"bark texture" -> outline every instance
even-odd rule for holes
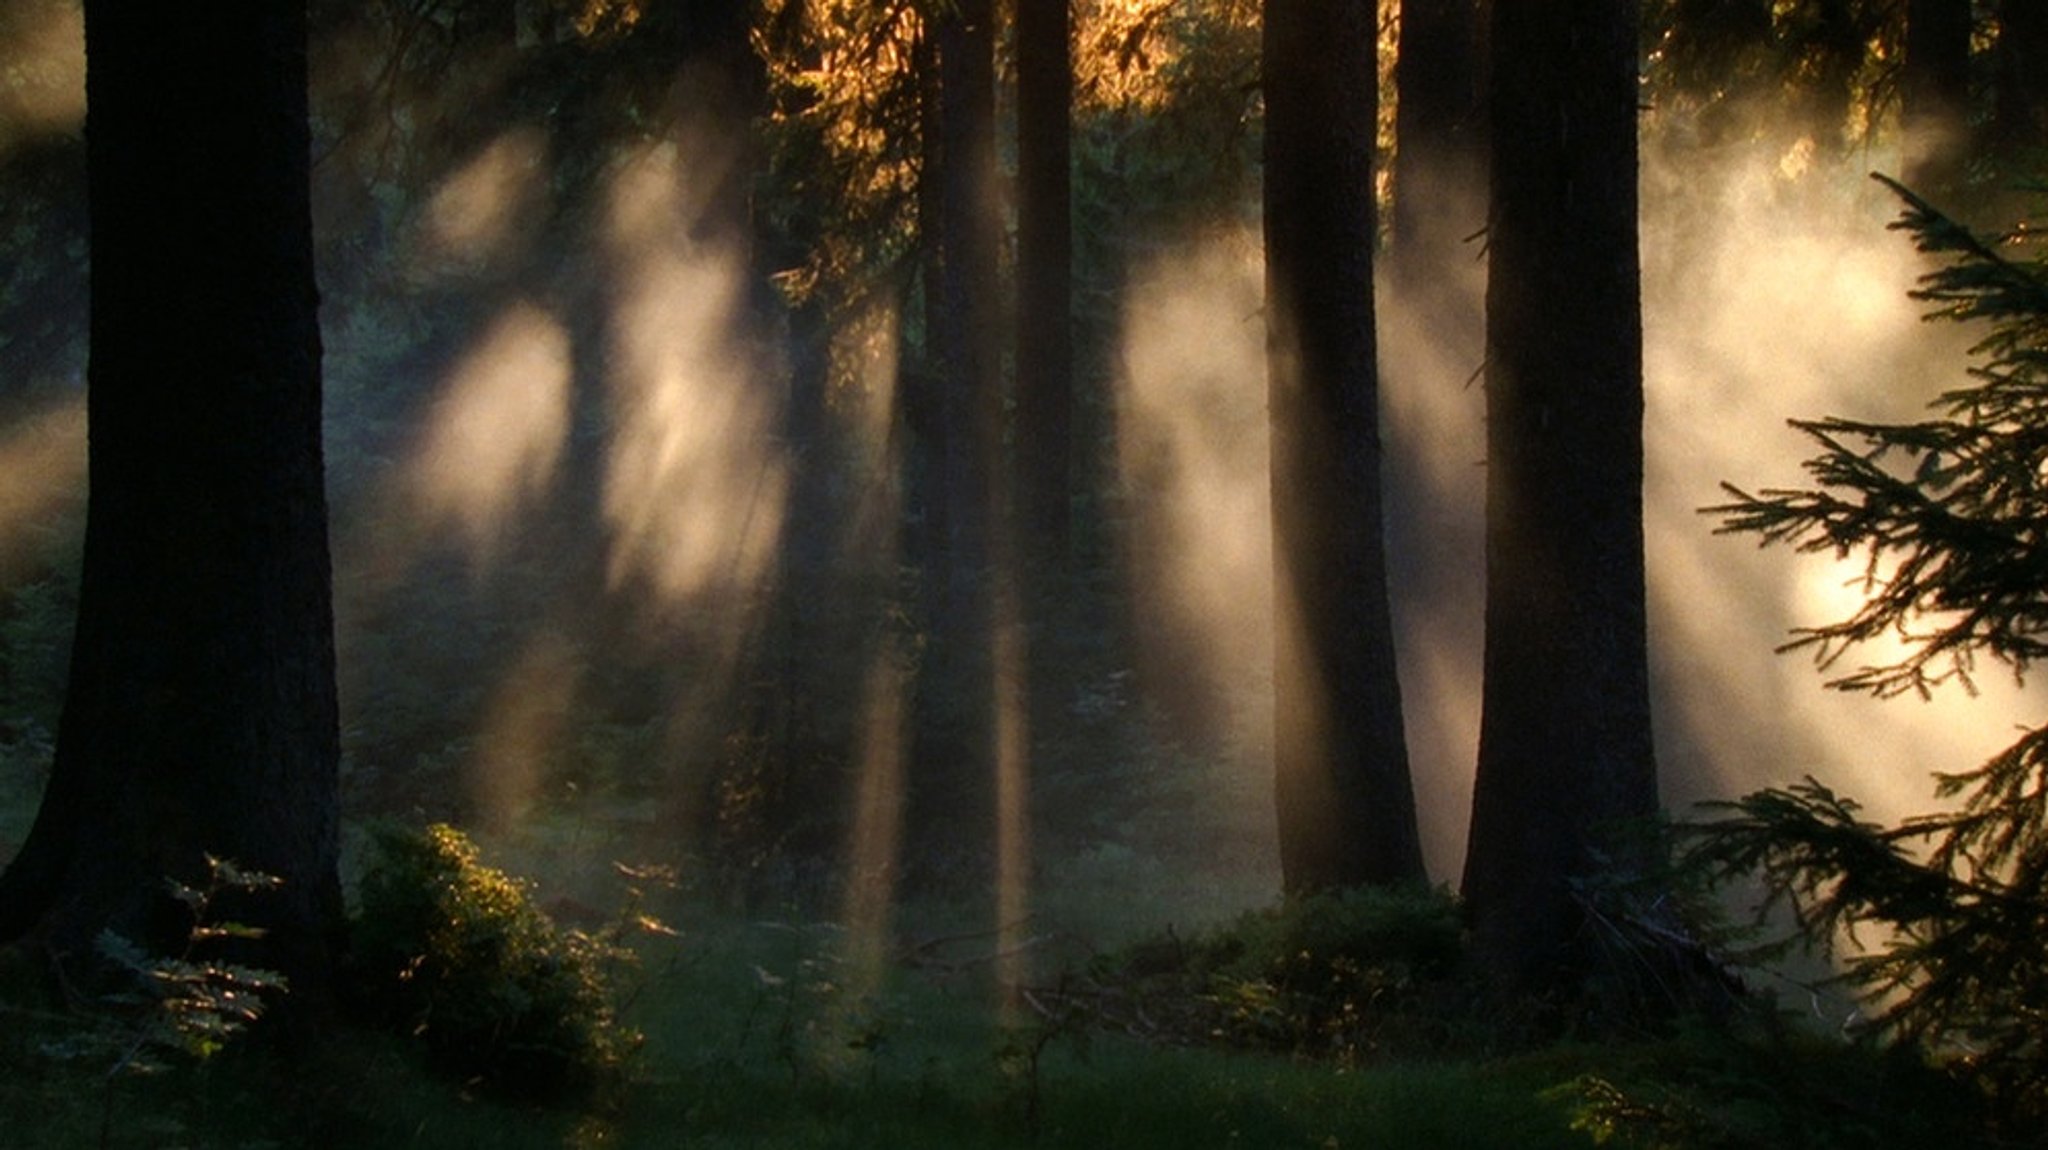
[[[1513,989],[1539,992],[1569,985],[1585,966],[1574,881],[1623,865],[1608,836],[1621,822],[1654,814],[1658,801],[1649,708],[1641,493],[1643,473],[1640,278],[1637,248],[1637,6],[1627,0],[1499,0],[1492,16],[1492,125],[1486,380],[1488,424],[1484,693],[1472,822],[1463,883],[1480,960]]]
[[[269,929],[260,956],[293,976],[300,1002],[323,994],[341,909],[336,871],[338,739],[321,427],[320,350],[309,206],[304,5],[245,0],[189,6],[94,0],[86,6],[91,277],[89,399],[91,485],[76,636],[50,785],[27,844],[0,882],[0,938],[36,941],[58,955],[87,956],[104,928],[164,953],[178,953],[187,928],[164,880],[203,885],[207,853],[283,879],[284,887],[232,912]]]
[[[1373,162],[1377,112],[1375,6],[1362,0],[1267,0],[1264,11],[1264,186],[1273,539],[1276,588],[1276,792],[1284,886],[1291,892],[1422,879],[1423,872],[1396,670],[1384,538],[1372,256],[1375,240]]]
[[[1074,85],[1068,0],[1017,0],[1016,23],[1018,84],[1017,387],[1017,493],[1022,544],[1030,556],[1045,566],[1063,567],[1069,551],[1072,441],[1072,296],[1071,109]]]

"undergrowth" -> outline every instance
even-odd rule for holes
[[[458,1077],[510,1097],[549,1100],[600,1095],[619,1086],[640,1035],[616,1019],[610,975],[634,955],[609,935],[561,928],[535,904],[531,885],[481,862],[479,848],[457,829],[439,824],[417,831],[388,829],[376,835],[376,855],[362,878],[354,934],[353,985],[373,1018],[423,1041],[434,1062]]]

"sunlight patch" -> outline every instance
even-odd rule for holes
[[[738,237],[695,235],[708,205],[702,182],[721,178],[718,147],[681,153],[666,144],[644,150],[622,162],[611,190],[607,232],[622,265],[612,319],[610,395],[611,431],[601,505],[611,533],[608,573],[613,587],[636,586],[651,592],[659,606],[682,609],[715,596],[754,592],[773,573],[790,476],[778,437],[781,402],[754,361],[764,350],[745,339],[747,262]]]
[[[54,0],[11,0],[0,8],[0,156],[41,136],[70,134],[81,130],[85,115],[85,66],[83,14],[81,5]]]
[[[1151,653],[1169,690],[1187,693],[1184,703],[1211,716],[1230,712],[1235,691],[1263,679],[1272,657],[1272,580],[1261,266],[1257,247],[1242,236],[1191,245],[1182,256],[1138,272],[1123,312],[1123,374],[1118,395],[1122,480],[1132,494],[1135,579],[1158,593],[1143,597],[1141,610],[1159,615],[1146,630],[1159,645]]]
[[[546,495],[552,484],[569,434],[571,368],[569,335],[557,320],[533,305],[522,303],[509,307],[453,368],[442,394],[431,411],[420,444],[405,471],[403,483],[429,532],[448,530],[459,535],[476,565],[488,566],[516,528],[522,512]]]
[[[85,405],[83,396],[59,403],[0,432],[0,576],[13,571],[18,563],[28,561],[47,550],[47,541],[41,537],[46,524],[66,502],[76,500],[84,491],[87,458]]]
[[[543,629],[533,636],[494,690],[478,731],[475,747],[466,766],[466,778],[478,818],[485,827],[502,831],[515,825],[533,809],[549,779],[550,767],[566,740],[583,669],[575,642],[554,629]]]
[[[531,128],[518,128],[502,134],[436,187],[425,208],[426,237],[434,252],[457,262],[478,262],[504,255],[522,236],[535,211],[540,193],[545,190],[546,141],[542,132]]]

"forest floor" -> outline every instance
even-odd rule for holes
[[[1856,1046],[1809,1036],[1757,1041],[1706,1028],[1621,1041],[1575,1042],[1488,1057],[1415,1054],[1330,1060],[1138,1039],[1078,1012],[1046,1011],[996,990],[989,943],[972,934],[934,936],[866,967],[837,924],[716,910],[699,898],[661,908],[676,933],[641,935],[635,961],[615,972],[625,1021],[645,1035],[625,1084],[601,1100],[546,1107],[436,1075],[406,1039],[351,1029],[340,1032],[305,1066],[284,1072],[250,1042],[237,1040],[206,1061],[167,1057],[153,1074],[122,1065],[125,1035],[77,1018],[9,1009],[0,1020],[0,1150],[82,1147],[471,1147],[582,1150],[603,1147],[945,1148],[1014,1147],[1480,1148],[1832,1146],[1860,1148],[1999,1145],[1979,1133],[1966,1099],[1925,1070]],[[943,913],[922,925],[944,932]]]

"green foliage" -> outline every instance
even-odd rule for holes
[[[1845,148],[1872,140],[1887,105],[1895,101],[1895,73],[1904,34],[1903,6],[1878,0],[1830,0],[1824,3],[1786,3],[1769,0],[1652,0],[1643,14],[1647,53],[1646,79],[1658,110],[1695,116],[1700,134],[1688,142],[1712,145],[1759,137],[1781,148],[1803,135],[1824,149]]]
[[[1085,979],[1069,981],[1047,1000],[1081,997],[1107,1026],[1174,1042],[1212,1043],[1358,1062],[1419,1053],[1441,1054],[1459,1045],[1470,1010],[1458,975],[1465,941],[1456,900],[1440,890],[1360,888],[1291,899],[1277,908],[1247,913],[1227,928],[1187,941],[1169,932],[1139,942],[1098,963]]]
[[[1709,1032],[1633,1049],[1544,1092],[1545,1097],[1568,1107],[1571,1128],[1590,1137],[1595,1144],[1653,1150],[1732,1150],[1768,1146],[1796,1146],[1813,1150],[1856,1150],[1876,1146],[1922,1146],[1936,1141],[1954,1143],[1971,1126],[1969,1099],[1951,1083],[1914,1061],[1845,1046],[1833,1039],[1781,1035],[1772,1039],[1740,1039]],[[1977,1139],[1964,1135],[1963,1144],[1976,1145]]]
[[[207,885],[197,888],[173,881],[168,884],[171,896],[185,908],[192,922],[184,952],[176,958],[151,957],[125,938],[111,931],[102,933],[98,944],[103,955],[137,977],[147,992],[145,1020],[134,1049],[136,1053],[151,1046],[175,1049],[200,1060],[219,1053],[230,1039],[258,1020],[266,1009],[265,995],[288,992],[287,979],[277,972],[202,956],[211,944],[261,939],[263,929],[214,916],[214,902],[229,891],[258,892],[276,890],[282,880],[209,855]]]
[[[1829,419],[1796,423],[1821,449],[1806,465],[1815,487],[1749,493],[1729,486],[1734,501],[1716,508],[1724,528],[1813,551],[1865,557],[1867,598],[1851,617],[1804,629],[1789,646],[1813,651],[1823,668],[1879,639],[1899,639],[1898,654],[1834,677],[1832,687],[1886,697],[1970,681],[1980,655],[2022,674],[2048,649],[2048,483],[2048,265],[1972,235],[1919,198],[1892,184],[1908,205],[1898,225],[1945,265],[1925,276],[1914,297],[1939,305],[1941,317],[1990,325],[1974,349],[1973,383],[1940,396],[1933,419],[1898,426]],[[1788,905],[1804,937],[1828,948],[1863,925],[1876,935],[1845,957],[1844,977],[1866,993],[1888,1032],[1921,1045],[1971,1075],[2013,1118],[2033,1122],[2048,1109],[2048,801],[2048,727],[2036,726],[1975,771],[1938,776],[1937,794],[1949,807],[1887,827],[1861,820],[1856,804],[1813,779],[1718,805],[1725,817],[1696,828],[1690,859],[1720,875],[1760,875],[1772,904]]]
[[[279,888],[283,881],[208,855],[208,880],[201,887],[171,881],[168,892],[185,908],[192,922],[181,951],[174,956],[151,954],[127,938],[109,929],[98,940],[99,953],[122,979],[117,989],[101,997],[88,1027],[46,1048],[55,1056],[106,1062],[106,1077],[161,1071],[165,1054],[204,1060],[217,1054],[265,1013],[267,997],[289,992],[287,979],[277,972],[224,960],[215,954],[221,943],[262,938],[262,929],[216,916],[214,903],[229,892],[264,892]]]
[[[480,862],[477,847],[457,829],[437,824],[418,831],[385,830],[376,837],[376,856],[361,881],[355,936],[356,983],[370,1006],[386,1023],[422,1038],[435,1060],[449,1071],[518,1097],[563,1099],[599,1093],[619,1085],[640,1035],[618,1021],[611,998],[609,969],[631,955],[611,940],[559,927],[534,904],[530,885]]]
[[[104,963],[93,984],[105,989],[89,1000],[73,1000],[65,1013],[8,1007],[9,1027],[45,1066],[40,1073],[76,1073],[83,1079],[61,1107],[40,1099],[50,1125],[25,1133],[24,1145],[89,1144],[88,1129],[99,1146],[109,1146],[118,1123],[125,1132],[150,1134],[164,1144],[181,1143],[186,1132],[183,1122],[145,1111],[146,1101],[134,1097],[133,1082],[174,1077],[211,1063],[263,1015],[273,999],[290,991],[286,978],[277,972],[230,961],[222,951],[238,942],[262,938],[263,930],[219,916],[217,902],[231,893],[260,893],[277,889],[283,881],[208,855],[206,883],[197,887],[169,881],[169,895],[184,907],[191,924],[176,954],[155,954],[110,929],[99,936],[97,949]],[[50,1137],[50,1131],[68,1127],[78,1132],[63,1138]],[[0,1133],[0,1141],[24,1133],[11,1128]],[[9,975],[23,972],[10,966],[0,966]],[[0,1098],[0,1113],[8,1113],[5,1098]]]

